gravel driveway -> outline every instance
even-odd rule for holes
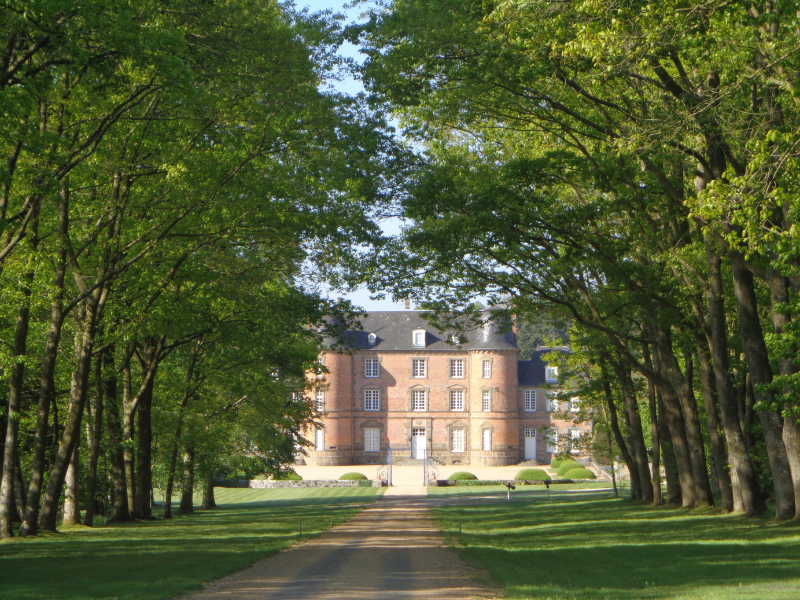
[[[430,517],[425,498],[390,496],[370,505],[348,522],[329,531],[317,538],[295,546],[236,574],[210,584],[202,591],[188,597],[194,600],[225,599],[248,600],[305,600],[370,599],[383,600],[406,599],[423,600],[485,598],[495,598],[497,594],[470,577],[471,573],[455,553],[448,549]]]

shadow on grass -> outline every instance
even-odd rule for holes
[[[631,599],[646,598],[690,598],[727,599],[741,594],[761,598],[800,598],[800,572],[797,567],[800,556],[800,529],[790,525],[777,525],[767,520],[722,516],[712,510],[696,511],[638,506],[626,500],[599,500],[585,496],[576,498],[563,496],[556,501],[539,500],[534,502],[439,508],[434,511],[437,521],[464,559],[473,565],[488,570],[496,582],[506,587],[510,597],[531,598]],[[459,519],[462,524],[462,535],[457,532]]]

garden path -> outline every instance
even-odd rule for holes
[[[236,600],[316,600],[364,599],[465,600],[471,598],[495,598],[497,594],[477,581],[476,573],[470,571],[453,551],[446,547],[430,516],[425,497],[392,495],[370,505],[348,522],[332,529],[315,539],[302,543],[233,575],[210,584],[202,591],[188,597],[192,600],[231,599]]]

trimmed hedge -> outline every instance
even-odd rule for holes
[[[542,481],[549,480],[550,476],[542,469],[528,468],[529,469],[524,469],[517,473],[514,480],[521,480]]]
[[[494,486],[505,485],[509,482],[506,480],[464,480],[448,481],[440,480],[440,485],[453,486],[466,486],[470,487],[481,486]],[[518,486],[525,485],[544,485],[545,481],[534,480],[522,481],[516,480],[510,483]],[[556,479],[554,480],[550,480],[550,484],[557,484],[572,483],[572,481],[567,479]]]
[[[578,462],[573,460],[569,461],[562,462],[557,471],[559,476],[564,476],[569,470],[576,469],[581,467]]]
[[[550,465],[550,469],[557,470],[561,464],[562,464],[563,460],[559,458],[555,458],[551,461]]]
[[[565,473],[565,477],[568,479],[596,479],[596,475],[590,470],[586,468],[581,467],[579,468],[572,469]]]
[[[456,472],[448,477],[448,481],[474,481],[478,479],[474,474],[467,472]]]
[[[360,481],[369,480],[366,476],[361,473],[355,472],[349,472],[342,475],[339,479],[340,481],[351,480],[356,480]]]

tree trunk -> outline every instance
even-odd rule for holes
[[[44,502],[39,519],[39,528],[49,531],[56,531],[56,519],[59,500],[63,487],[70,456],[79,438],[80,429],[87,392],[94,341],[101,298],[101,289],[99,288],[86,298],[85,315],[78,360],[74,373],[70,394],[70,406],[54,465],[51,470],[44,496]]]
[[[740,419],[739,402],[730,375],[726,319],[724,309],[724,292],[721,273],[721,259],[714,249],[711,242],[707,239],[706,244],[707,261],[709,273],[709,286],[707,292],[707,307],[709,338],[708,342],[713,358],[713,366],[721,419],[727,445],[733,490],[734,510],[752,516],[762,514],[766,509],[759,483],[758,475],[748,452],[746,438],[743,432]]]
[[[728,458],[724,440],[720,432],[720,426],[717,407],[718,404],[716,390],[712,374],[711,359],[705,338],[697,337],[697,348],[701,374],[702,390],[708,424],[709,438],[715,478],[719,487],[723,508],[730,513],[734,510],[733,494],[731,479],[727,469],[728,465]],[[685,351],[684,360],[688,362],[692,360],[691,355]]]
[[[65,479],[65,496],[64,500],[62,526],[68,526],[80,524],[80,463],[79,440],[75,444],[71,459],[67,468]]]
[[[36,423],[35,427],[31,474],[25,506],[25,512],[20,531],[21,536],[34,535],[38,534],[38,523],[43,479],[44,479],[50,405],[55,396],[54,387],[54,376],[63,322],[63,293],[66,268],[66,248],[61,248],[58,253],[53,282],[53,296],[49,327],[43,354],[40,378],[40,385]],[[69,197],[68,186],[66,180],[62,185],[59,206],[59,234],[64,237],[68,231]]]
[[[134,417],[136,407],[131,396],[131,374],[130,359],[133,353],[132,348],[128,346],[123,364],[123,455],[125,479],[127,483],[127,501],[129,516],[134,519],[138,516],[136,512],[136,485],[134,463],[134,446],[135,442]]]
[[[637,468],[641,494],[640,499],[645,502],[653,502],[652,482],[649,468],[649,464],[640,413],[635,391],[630,373],[630,368],[625,365],[621,357],[613,362],[614,369],[620,384],[625,405],[626,421],[628,428],[631,453]]]
[[[739,319],[740,337],[757,400],[767,406],[773,406],[774,395],[765,387],[772,383],[772,374],[767,350],[758,314],[758,309],[753,276],[746,268],[740,255],[732,250],[731,257],[734,289]],[[780,415],[773,410],[761,410],[757,412],[761,423],[774,484],[776,503],[776,518],[781,519],[789,519],[794,517],[795,513],[794,487],[788,458],[782,436],[783,424]]]
[[[110,449],[110,460],[112,468],[112,478],[114,489],[114,496],[113,519],[117,521],[127,521],[131,519],[128,503],[127,485],[125,475],[125,466],[122,445],[122,431],[119,419],[119,411],[117,403],[117,378],[114,358],[115,348],[112,344],[97,360],[102,362],[104,373],[103,383],[106,408],[108,434]]]
[[[151,419],[154,382],[158,364],[160,360],[165,338],[161,336],[160,338],[147,338],[142,354],[143,386],[136,398],[137,408],[138,441],[137,448],[137,478],[136,511],[139,518],[152,518],[151,496],[153,487],[152,482],[152,424]]]
[[[93,419],[90,442],[90,453],[89,471],[87,477],[87,489],[84,525],[93,527],[96,499],[96,480],[102,431],[103,401],[104,390],[102,376],[102,362],[101,357],[96,357],[96,393],[92,403],[92,413]]]
[[[183,459],[183,471],[181,499],[179,507],[179,514],[188,514],[193,512],[194,473],[194,446],[192,442],[188,442],[185,448]]]
[[[659,437],[662,456],[662,460],[665,470],[665,476],[667,488],[667,504],[677,506],[682,505],[682,493],[681,484],[669,428],[663,415],[665,415],[666,411],[660,389],[656,385],[656,398],[658,410],[658,414],[661,418],[658,419]]]
[[[210,469],[205,478],[202,502],[202,509],[206,510],[218,508],[215,502],[214,491],[214,473]]]
[[[652,463],[651,481],[652,485],[653,503],[656,507],[663,504],[660,469],[661,461],[660,441],[656,394],[655,386],[652,380],[648,379],[648,403],[651,429],[652,449],[651,459]],[[652,362],[648,345],[643,344],[643,353],[646,366],[651,370],[653,370]]]
[[[28,272],[23,277],[23,297],[18,312],[12,357],[21,359],[14,360],[9,385],[7,418],[4,445],[2,451],[2,476],[0,480],[0,538],[13,537],[13,521],[16,517],[14,478],[18,452],[18,437],[22,390],[24,380],[25,362],[20,358],[27,354],[27,339],[29,327],[31,285],[33,278],[33,272]]]
[[[638,467],[631,455],[624,437],[619,426],[618,418],[606,365],[607,359],[601,357],[600,362],[603,384],[604,393],[608,410],[609,422],[617,444],[623,459],[629,471],[631,484],[630,494],[632,500],[640,500],[642,496],[641,484]]]

